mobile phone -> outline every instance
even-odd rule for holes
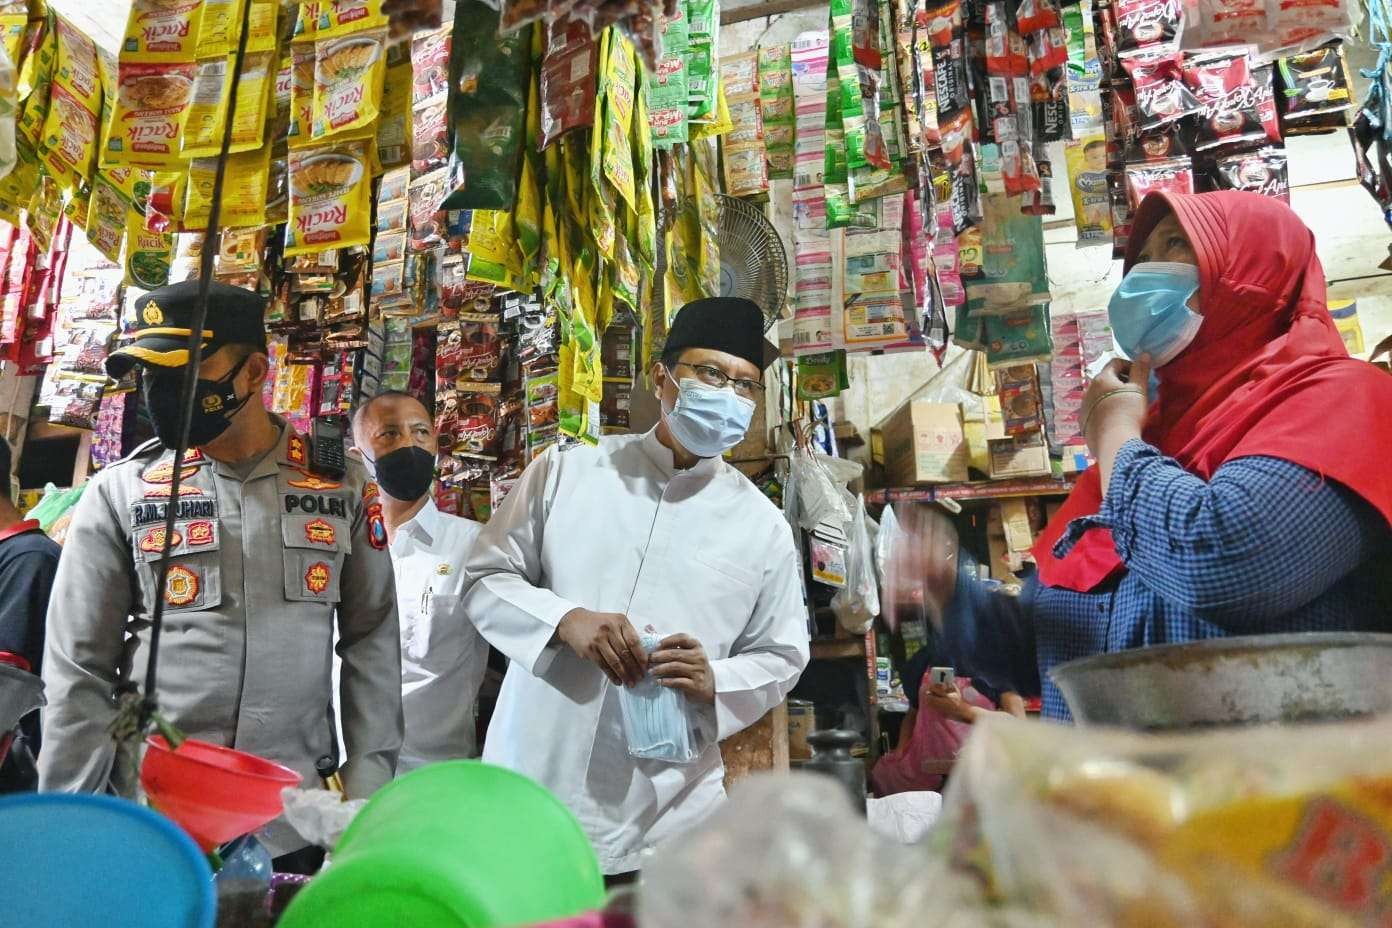
[[[950,687],[954,685],[956,680],[954,668],[950,667],[933,667],[930,671],[930,676],[931,682],[935,685],[945,686]]]
[[[341,478],[346,472],[345,439],[346,428],[343,418],[339,416],[317,417],[313,421],[310,457],[310,463],[312,471],[320,476],[336,479]]]

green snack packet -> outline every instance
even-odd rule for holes
[[[687,55],[689,48],[687,24],[684,8],[679,7],[678,14],[664,23],[662,40],[663,56],[654,70],[645,72],[645,94],[653,147],[667,148],[689,141],[689,97],[687,63]]]
[[[1048,309],[1046,305],[1033,307],[1008,315],[988,316],[983,319],[981,328],[988,364],[993,368],[1023,363],[1048,361],[1052,357],[1053,345],[1050,330]]]
[[[499,37],[499,13],[477,0],[460,0],[456,8],[451,49],[449,110],[453,140],[449,167],[451,190],[439,208],[511,210],[516,203],[525,128],[531,64],[531,26]]]
[[[797,391],[798,398],[807,401],[835,397],[850,386],[846,366],[846,352],[839,349],[835,351],[820,354],[806,355],[798,358]]]

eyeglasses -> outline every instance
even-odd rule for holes
[[[759,381],[746,379],[732,378],[723,371],[717,368],[705,365],[676,362],[675,366],[682,366],[690,368],[701,382],[709,386],[722,389],[731,384],[736,394],[751,400],[755,400],[764,392],[764,384]]]

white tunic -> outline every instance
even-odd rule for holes
[[[551,449],[532,464],[482,533],[468,562],[467,611],[485,638],[512,660],[489,731],[483,758],[535,778],[566,803],[588,833],[606,874],[638,870],[642,853],[698,823],[724,799],[723,767],[717,742],[749,726],[784,699],[808,661],[808,635],[799,557],[792,530],[776,507],[743,475],[716,458],[683,472],[674,468],[673,455],[652,434],[604,438],[598,448]],[[636,759],[628,755],[616,690],[597,667],[579,658],[553,636],[561,617],[576,607],[626,614],[638,632],[688,633],[701,642],[712,664],[716,693],[714,707],[695,707],[704,751],[687,765]]]
[[[398,776],[430,762],[477,756],[474,706],[487,665],[487,645],[465,613],[461,593],[464,582],[464,564],[482,527],[479,523],[440,512],[432,500],[397,530],[390,546],[394,569],[401,633],[402,677],[402,703],[405,720],[405,737],[397,767]]]

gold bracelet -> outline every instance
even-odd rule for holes
[[[1086,438],[1087,425],[1096,409],[1107,399],[1120,394],[1131,393],[1144,396],[1144,391],[1134,386],[1129,386],[1111,390],[1100,397],[1090,406],[1082,418],[1081,425],[1081,431]]]

